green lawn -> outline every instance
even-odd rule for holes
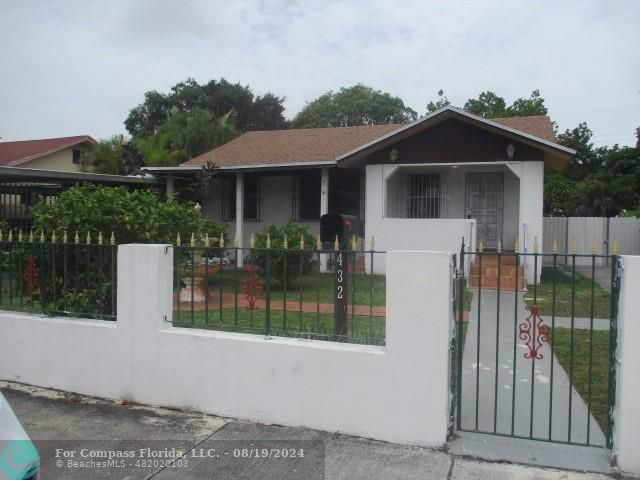
[[[115,316],[105,312],[98,313],[97,310],[90,313],[81,310],[77,310],[73,304],[67,305],[59,302],[57,311],[50,302],[43,313],[41,304],[37,295],[33,296],[26,293],[21,297],[19,292],[14,292],[14,296],[7,293],[3,293],[0,299],[0,310],[19,312],[36,315],[57,316],[64,316],[91,319],[116,320]]]
[[[286,292],[287,300],[299,300],[302,290],[302,302],[333,303],[335,298],[335,274],[331,273],[325,274],[314,273],[292,278],[286,288],[272,289],[270,297],[274,300],[283,300]],[[384,306],[386,302],[386,277],[382,275],[370,275],[358,273],[354,275],[349,274],[348,278],[349,284],[349,303],[353,303],[355,291],[355,304],[362,305]],[[240,271],[236,273],[232,270],[224,270],[209,279],[209,287],[212,292],[221,289],[227,293],[233,293],[241,289],[241,283],[245,276],[244,272]],[[263,290],[267,288],[263,280]]]
[[[555,277],[555,316],[566,317],[590,317],[592,310],[592,286],[593,288],[593,318],[610,318],[610,294],[589,279],[577,273],[575,275],[575,293],[571,277],[560,277],[552,275],[545,275],[545,271],[553,270],[544,269],[541,283],[534,290],[534,286],[530,285],[529,290],[525,297],[525,301],[529,305],[534,304],[534,292],[536,297],[536,304],[543,306],[543,314],[550,317],[554,311],[553,292]]]
[[[607,413],[608,409],[609,353],[609,331],[593,331],[591,376],[589,375],[590,371],[589,359],[591,334],[590,330],[574,329],[573,338],[573,376],[572,383],[588,406],[589,400],[589,387],[591,387],[591,410],[594,417],[606,435],[608,422]],[[555,354],[566,373],[570,376],[571,368],[571,329],[567,328],[556,327],[550,338]]]
[[[380,317],[354,316],[349,315],[348,328],[348,334],[343,338],[337,338],[333,335],[334,329],[334,314],[298,312],[275,310],[271,310],[270,321],[270,333],[274,336],[278,336],[312,338],[378,345],[384,345],[385,339],[385,318]],[[180,311],[174,310],[173,322],[175,326],[227,331],[233,331],[265,335],[266,312],[262,310],[256,310],[252,311],[245,308],[238,308],[236,317],[236,310],[232,308],[209,310],[208,315],[203,311],[193,311],[184,307]]]

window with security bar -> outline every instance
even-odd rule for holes
[[[314,171],[301,172],[295,177],[293,182],[292,201],[293,218],[299,221],[317,221],[320,217],[321,178],[320,170]]]
[[[245,175],[244,180],[244,220],[260,221],[260,185],[259,178],[254,175]],[[235,178],[228,178],[223,180],[222,185],[222,215],[223,221],[228,221],[235,220],[236,216],[236,182]]]
[[[441,218],[443,215],[443,194],[440,174],[409,174],[407,177],[407,218]]]

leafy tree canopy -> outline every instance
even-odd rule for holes
[[[168,114],[165,122],[155,134],[133,138],[134,142],[143,155],[147,164],[155,166],[173,166],[203,153],[234,138],[239,133],[235,125],[235,114],[231,111],[217,118],[208,111],[196,108],[188,112],[182,111],[174,107]]]
[[[99,141],[94,148],[93,157],[93,165],[95,172],[99,173],[123,175],[134,175],[139,173],[141,167],[144,166],[144,159],[142,154],[134,142],[121,135],[115,135],[109,139]]]
[[[232,110],[235,114],[235,126],[240,131],[277,129],[285,127],[283,99],[270,93],[255,97],[249,87],[230,83],[223,78],[219,81],[212,80],[205,84],[199,84],[193,79],[188,79],[175,85],[168,94],[151,91],[146,92],[144,102],[131,110],[125,122],[126,129],[134,137],[145,137],[159,132],[167,120],[170,113],[175,110],[187,114],[197,109],[206,111],[214,117],[219,118]]]
[[[296,116],[292,122],[292,127],[299,128],[333,127],[397,123],[407,123],[417,119],[417,113],[405,105],[403,101],[399,98],[364,85],[358,84],[351,87],[342,88],[337,92],[330,91],[309,103]]]
[[[469,99],[464,106],[464,110],[476,115],[486,118],[491,118],[521,116],[546,115],[547,111],[544,100],[541,96],[539,90],[534,90],[528,98],[519,98],[514,101],[512,105],[507,106],[505,99],[490,91],[482,92],[477,99]]]

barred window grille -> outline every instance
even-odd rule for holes
[[[300,221],[311,220],[318,220],[320,216],[321,179],[319,170],[316,172],[305,172],[294,177],[294,181],[292,195],[292,204],[293,218]]]
[[[260,221],[260,184],[258,176],[245,175],[244,182],[244,220],[249,220]],[[235,178],[225,178],[222,183],[222,215],[223,221],[228,221],[235,220],[236,216],[236,182]]]
[[[407,190],[408,195],[407,202],[407,218],[441,218],[443,215],[443,190],[441,187],[441,174],[411,174],[407,176],[408,183]]]

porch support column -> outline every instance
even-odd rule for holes
[[[236,172],[236,206],[235,219],[236,223],[235,228],[235,239],[234,243],[238,245],[241,249],[244,245],[243,240],[244,212],[244,174],[240,172]],[[243,268],[243,250],[238,251],[237,268]]]
[[[544,165],[542,161],[521,162],[519,181],[519,240],[521,252],[533,253],[536,239],[541,253],[543,237],[543,202],[544,180]],[[534,275],[534,261],[533,256],[527,256],[525,260],[527,281],[530,284],[540,279],[541,267],[541,261],[538,262],[537,279]]]
[[[324,215],[328,213],[328,206],[329,184],[329,171],[328,167],[323,167],[321,170],[321,181],[320,204],[320,216]],[[328,255],[326,254],[320,254],[320,269],[321,273],[326,273],[327,269]]]
[[[175,189],[174,182],[174,178],[172,174],[169,174],[166,179],[166,197],[168,202],[172,202]]]

